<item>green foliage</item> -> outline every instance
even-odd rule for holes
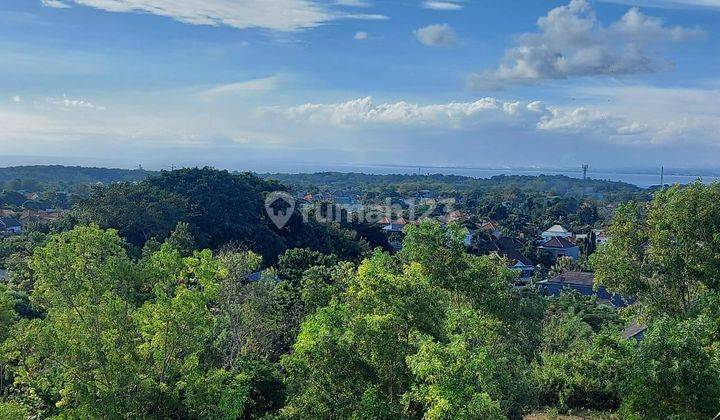
[[[517,340],[515,325],[531,321],[524,317],[532,312],[522,305],[512,306],[517,302],[510,281],[515,276],[497,260],[467,255],[457,243],[460,239],[459,231],[425,223],[409,229],[402,257],[398,258],[379,252],[363,262],[341,291],[333,295],[328,306],[319,309],[305,320],[291,354],[283,357],[281,362],[287,373],[289,401],[282,414],[292,418],[363,417],[418,417],[423,415],[429,418],[518,416],[532,404],[532,393],[528,380],[529,366],[524,356],[523,340]],[[305,280],[317,275],[320,270],[307,270]]]
[[[666,418],[683,418],[696,419],[713,418],[717,413],[720,402],[720,360],[716,343],[710,342],[713,320],[702,316],[698,318],[680,321],[667,318],[660,318],[650,327],[641,343],[631,366],[629,378],[623,389],[623,397],[622,412],[624,416],[643,419]]]
[[[166,241],[170,245],[178,250],[182,256],[190,256],[196,248],[196,242],[194,236],[191,231],[190,225],[183,222],[179,222]]]
[[[264,216],[263,194],[283,187],[247,174],[235,175],[206,168],[166,172],[145,181],[96,189],[77,214],[101,225],[55,226],[0,240],[0,265],[9,268],[9,278],[0,288],[0,418],[518,418],[543,405],[552,413],[589,409],[616,411],[624,418],[712,418],[720,405],[720,305],[717,274],[720,270],[720,186],[696,184],[659,191],[650,205],[630,203],[619,208],[609,232],[610,242],[591,256],[598,281],[638,302],[620,312],[576,292],[544,299],[532,285],[516,290],[517,275],[500,258],[467,254],[464,242],[465,226],[427,222],[407,227],[402,251],[394,255],[377,250],[371,255],[365,239],[375,235],[351,220],[335,223],[304,222],[294,213],[286,229],[276,230]],[[492,182],[455,177],[390,177],[381,188],[369,188],[366,197],[407,196],[429,181],[445,195],[459,195],[467,209],[502,218],[504,229],[536,231],[543,224],[561,220],[586,229],[602,220],[602,198],[587,198],[578,192],[592,187],[614,196],[641,197],[645,194],[620,185],[597,183],[578,184],[559,178],[500,177]],[[649,326],[643,341],[621,339],[621,330],[636,315]],[[332,185],[363,183],[363,177],[349,176]],[[553,271],[582,268],[562,259]],[[196,249],[208,246],[221,249],[219,253]],[[536,251],[530,244],[523,251],[531,255]]]
[[[280,278],[289,282],[296,287],[300,285],[304,272],[310,268],[316,266],[331,267],[337,263],[337,258],[332,255],[326,255],[320,252],[309,249],[298,248],[296,249],[291,249],[287,251],[279,257],[277,265],[278,269],[277,273]]]
[[[165,239],[179,222],[184,220],[190,211],[190,204],[186,198],[143,182],[138,184],[121,183],[108,186],[94,188],[90,196],[79,203],[76,207],[76,214],[81,223],[94,223],[105,229],[110,228],[116,229],[121,237],[137,247],[141,247],[151,238]]]
[[[598,282],[627,297],[635,297],[651,313],[674,315],[686,314],[701,294],[708,290],[718,290],[720,284],[716,274],[720,269],[720,217],[720,184],[705,185],[697,182],[684,187],[676,186],[657,192],[653,200],[644,212],[638,204],[630,203],[619,208],[609,232],[610,242],[594,254],[592,259]]]
[[[539,350],[538,359],[533,366],[533,375],[542,405],[554,406],[563,410],[583,408],[604,409],[617,409],[623,396],[621,391],[627,372],[631,366],[634,349],[634,342],[623,340],[617,329],[608,327],[597,333],[581,317],[571,314],[552,315],[544,327],[542,344]]]

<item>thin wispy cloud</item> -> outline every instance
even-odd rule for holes
[[[240,95],[269,92],[277,88],[280,83],[284,80],[284,76],[278,75],[274,75],[268,77],[218,85],[200,92],[200,96],[206,99],[211,99],[223,96]]]
[[[48,97],[45,99],[46,103],[53,105],[60,108],[64,110],[77,109],[91,109],[95,110],[102,111],[106,110],[106,107],[97,105],[85,99],[77,98],[70,98],[65,94],[60,98]]]
[[[363,31],[360,31],[356,32],[353,38],[356,40],[361,40],[359,41],[366,40],[367,40],[369,35],[368,34],[368,33]]]
[[[46,7],[57,8],[69,8],[70,6],[66,3],[65,3],[60,0],[41,0],[41,4]]]
[[[472,75],[470,79],[471,86],[480,88],[497,87],[507,83],[525,83],[548,79],[560,79],[577,76],[620,75],[651,73],[672,68],[674,64],[669,60],[659,56],[652,51],[667,44],[685,42],[704,35],[704,31],[697,27],[668,26],[659,18],[648,16],[636,8],[629,9],[618,21],[606,26],[599,22],[588,0],[572,0],[568,5],[557,7],[536,21],[539,31],[521,35],[516,46],[506,50],[504,60],[496,70]]]
[[[672,9],[716,9],[720,10],[720,0],[600,0],[601,2],[623,4],[632,6],[661,8]]]
[[[353,13],[347,10],[348,7],[368,6],[368,2],[353,0],[342,0],[332,4],[315,0],[249,0],[239,1],[217,0],[42,0],[43,5],[55,8],[66,8],[74,5],[91,7],[111,12],[128,12],[147,13],[173,18],[178,21],[194,25],[227,26],[241,29],[258,28],[287,32],[316,27],[331,21],[341,19],[386,19],[384,15],[376,14]]]
[[[422,7],[426,9],[436,10],[443,11],[456,11],[464,9],[464,5],[462,2],[449,0],[428,0],[422,2]]]

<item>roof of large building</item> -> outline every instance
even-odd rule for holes
[[[562,226],[557,224],[555,225],[554,225],[545,231],[545,232],[550,233],[569,233],[569,231]]]
[[[539,246],[542,248],[566,249],[578,246],[567,239],[562,237],[553,237]]]
[[[594,286],[594,273],[590,272],[582,272],[572,271],[563,273],[553,278],[547,280],[544,282],[551,283],[568,284],[590,286]]]

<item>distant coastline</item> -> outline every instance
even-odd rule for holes
[[[149,165],[146,169],[150,171],[188,166],[214,166],[221,169],[240,172],[251,172],[263,174],[274,173],[287,173],[292,174],[326,172],[361,173],[377,175],[388,175],[393,174],[410,175],[419,174],[423,175],[436,174],[465,176],[475,178],[488,178],[501,175],[525,175],[529,176],[550,175],[563,175],[581,179],[583,175],[581,167],[514,167],[502,166],[498,167],[448,166],[426,166],[399,164],[295,162],[264,162],[252,161],[232,164],[219,164],[215,162],[185,162],[172,165]],[[132,170],[138,168],[122,165],[114,165],[107,161],[75,158],[48,158],[44,161],[42,157],[0,157],[0,168],[7,168],[33,166],[73,166],[87,168],[99,168]],[[593,179],[624,182],[646,188],[660,184],[660,169],[640,168],[595,168],[590,166],[587,175]],[[685,184],[700,179],[704,182],[720,181],[720,169],[665,168],[664,180],[665,184]]]

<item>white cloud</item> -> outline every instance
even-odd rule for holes
[[[427,9],[445,11],[453,11],[462,10],[465,6],[459,2],[450,0],[450,1],[427,0],[422,3],[422,7]]]
[[[21,97],[17,95],[16,95],[11,98],[12,102],[17,103],[21,102]]]
[[[695,8],[720,9],[720,0],[600,0],[607,3],[614,3],[644,7],[650,7],[674,9]]]
[[[148,13],[172,18],[188,24],[218,26],[223,25],[242,29],[249,28],[262,28],[280,31],[293,31],[316,27],[330,21],[340,19],[386,19],[386,17],[378,14],[364,14],[350,13],[340,8],[351,6],[366,6],[367,2],[354,0],[341,0],[332,5],[316,0],[244,0],[240,1],[228,0],[62,0],[43,0],[44,5],[52,7],[61,7],[73,4],[92,7],[112,12],[133,12]]]
[[[433,24],[418,29],[413,32],[418,41],[427,46],[438,47],[444,47],[454,45],[457,41],[457,36],[454,30],[447,24]]]
[[[357,40],[367,40],[368,38],[368,33],[363,31],[359,31],[354,35],[354,39]]]
[[[492,116],[496,118],[519,113],[522,109],[531,113],[542,113],[544,108],[533,108],[517,103],[504,103],[492,98],[484,98],[474,102],[427,105],[423,106],[406,102],[385,103],[375,104],[371,97],[365,97],[341,103],[329,104],[314,104],[310,103],[285,109],[277,108],[267,108],[269,112],[281,115],[290,120],[315,124],[349,127],[371,124],[390,125],[420,125],[443,126],[459,128]]]
[[[67,8],[71,7],[68,4],[64,3],[60,0],[41,0],[41,4],[46,7],[57,8],[61,9],[63,8]]]
[[[269,115],[274,122],[279,117],[292,124],[288,129],[313,127],[321,131],[333,127],[348,130],[372,130],[401,128],[405,131],[421,133],[430,130],[444,132],[451,137],[450,131],[481,132],[490,129],[499,129],[505,132],[520,130],[526,133],[541,133],[558,136],[572,136],[582,139],[594,139],[609,143],[662,144],[700,144],[720,146],[720,92],[716,91],[664,89],[644,87],[627,88],[606,88],[578,89],[579,93],[615,98],[618,102],[579,106],[552,106],[539,101],[505,101],[490,97],[483,98],[473,102],[457,102],[423,105],[401,101],[395,102],[377,103],[370,97],[356,99],[344,102],[325,104],[309,103],[288,108],[276,107],[263,108],[261,118]]]
[[[220,85],[205,90],[200,92],[200,96],[209,99],[221,96],[230,95],[237,95],[253,93],[261,93],[273,90],[283,81],[284,77],[280,75],[274,75],[269,77],[250,80]]]
[[[608,26],[603,26],[598,20],[588,0],[572,0],[568,5],[557,7],[538,20],[539,32],[522,34],[517,46],[506,50],[503,62],[495,71],[471,75],[471,87],[497,87],[505,83],[530,82],[546,79],[560,79],[575,76],[612,75],[650,73],[673,67],[671,62],[652,56],[649,47],[658,47],[668,43],[684,42],[705,34],[701,29],[665,25],[661,19],[645,15],[636,8],[632,8],[619,20]]]
[[[483,98],[473,102],[454,102],[442,104],[421,105],[402,101],[391,103],[375,103],[371,97],[367,97],[334,104],[314,104],[310,103],[290,108],[265,108],[266,112],[281,116],[289,120],[314,125],[327,125],[347,128],[378,125],[403,126],[426,126],[453,129],[466,129],[485,124],[507,124],[515,126],[527,126],[532,127],[545,118],[552,118],[554,113],[541,102],[506,102],[493,98]]]
[[[92,109],[100,111],[106,110],[106,107],[97,105],[84,99],[75,99],[69,98],[65,95],[62,96],[64,97],[60,98],[47,97],[46,100],[47,103],[54,105],[64,110],[77,109]]]
[[[545,116],[538,122],[537,127],[540,130],[578,134],[587,133],[604,134],[613,136],[642,134],[648,128],[644,125],[636,122],[629,122],[606,111],[602,111],[595,109],[590,109],[583,107],[568,110],[554,109],[550,109],[550,116]]]
[[[720,145],[720,89],[680,88],[664,88],[639,85],[641,86],[608,86],[577,88],[574,93],[593,97],[603,103],[609,114],[630,116],[636,121],[641,121],[647,128],[645,135],[648,142],[662,144],[683,144]]]
[[[368,1],[364,0],[336,0],[336,5],[355,7],[370,7],[371,5]]]

